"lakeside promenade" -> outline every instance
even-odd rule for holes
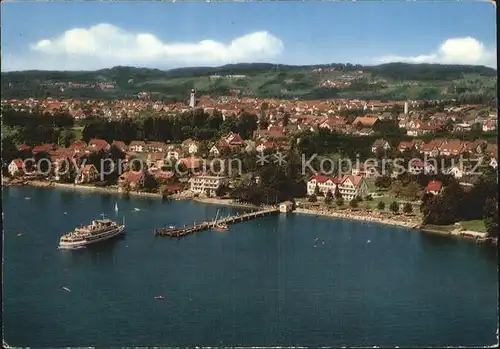
[[[165,197],[159,193],[153,193],[133,191],[123,192],[119,191],[118,186],[98,187],[100,186],[78,184],[51,182],[36,180],[29,180],[22,183],[24,184],[16,184],[2,180],[2,186],[17,186],[24,187],[22,186],[41,188],[56,188],[69,189],[77,191],[89,191],[99,193],[118,195],[129,195],[163,199]],[[250,208],[252,209],[259,208],[259,206],[250,204],[239,203],[235,202],[231,199],[224,199],[200,197],[196,197],[191,193],[185,191],[180,193],[167,196],[169,198],[177,200],[191,200],[202,203],[245,208]]]
[[[136,192],[137,191],[121,192],[119,191],[117,186],[101,187],[89,185],[76,184],[64,183],[50,182],[34,180],[35,181],[30,181],[22,186],[27,186],[41,188],[56,188],[71,189],[77,191],[90,191],[100,193],[112,194],[119,195],[131,195],[148,197],[155,198],[162,198],[163,196],[158,193]],[[6,185],[3,182],[2,185]]]
[[[301,208],[297,208],[293,211],[296,213],[323,216],[327,217],[361,221],[367,222],[371,222],[383,224],[408,228],[417,229],[420,224],[406,216],[403,222],[400,217],[393,218],[383,217],[376,217],[365,214],[363,215],[350,212],[343,212],[324,210],[314,210]]]

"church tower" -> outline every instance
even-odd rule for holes
[[[195,107],[195,89],[191,89],[189,104],[190,107],[193,108]]]

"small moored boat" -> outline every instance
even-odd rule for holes
[[[215,225],[214,229],[218,231],[226,231],[230,229],[228,227],[227,224],[223,223],[220,223]]]
[[[223,222],[219,223],[217,222],[219,214],[219,210],[217,210],[217,212],[215,220],[213,224],[213,229],[219,231],[226,231],[229,229],[226,223]]]
[[[67,292],[71,292],[71,290],[70,289],[66,287],[63,287],[61,288]]]
[[[155,300],[162,300],[166,297],[162,296],[156,296],[152,298]]]

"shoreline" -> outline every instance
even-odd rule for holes
[[[231,199],[206,198],[195,197],[191,199],[193,201],[206,204],[214,204],[218,205],[235,207],[244,208],[255,209],[259,208],[259,207],[255,205],[239,203],[235,202]]]
[[[11,187],[29,187],[47,189],[57,188],[78,191],[85,191],[123,196],[129,195],[134,196],[139,196],[153,198],[158,198],[162,199],[163,195],[156,193],[139,192],[135,191],[124,192],[120,192],[116,186],[100,187],[88,185],[65,183],[51,182],[36,180],[29,180],[21,184],[15,184],[8,182],[2,182],[2,186]],[[255,209],[259,206],[248,204],[238,203],[234,202],[230,199],[226,199],[195,197],[191,193],[182,192],[180,193],[167,196],[174,200],[190,200],[201,203],[244,208]]]
[[[117,187],[101,187],[85,185],[77,184],[64,183],[50,182],[35,180],[31,180],[19,185],[10,183],[6,183],[2,182],[2,186],[13,187],[25,187],[42,188],[50,189],[55,188],[66,189],[76,191],[88,191],[105,194],[110,194],[123,196],[128,195],[148,197],[155,198],[164,198],[161,194],[157,193],[153,193],[130,191],[127,193],[119,191]]]
[[[416,222],[399,220],[392,217],[375,217],[368,215],[361,215],[350,212],[325,211],[312,209],[300,208],[296,208],[292,213],[311,215],[355,221],[361,222],[376,223],[389,226],[400,227],[432,234],[465,238],[459,231],[450,231],[427,228]],[[88,185],[75,184],[51,182],[36,180],[29,180],[20,185],[8,182],[2,179],[2,186],[11,187],[25,187],[44,188],[48,189],[57,188],[76,191],[88,191],[97,193],[124,196],[128,195],[162,199],[163,195],[156,193],[152,193],[132,191],[127,193],[118,191],[118,187],[99,187]],[[239,203],[234,202],[230,199],[225,199],[197,197],[182,192],[168,197],[174,200],[190,200],[198,203],[252,209],[258,209],[259,207],[255,205]]]
[[[302,214],[322,216],[332,218],[347,219],[345,220],[368,222],[373,223],[377,223],[386,225],[402,227],[410,229],[417,229],[418,224],[411,222],[406,222],[389,218],[380,218],[374,217],[367,215],[358,215],[351,213],[346,213],[331,211],[323,211],[308,209],[301,208],[297,208],[292,212]]]
[[[336,218],[361,222],[376,223],[385,225],[405,228],[418,231],[424,233],[467,239],[474,239],[463,233],[478,233],[473,231],[464,231],[456,230],[448,231],[429,228],[413,222],[407,222],[391,218],[374,217],[367,215],[358,215],[351,213],[344,213],[332,211],[324,211],[300,208],[297,208],[292,212],[301,214],[321,216],[331,218]],[[476,243],[483,243],[492,242],[494,245],[496,242],[487,237],[475,238]]]

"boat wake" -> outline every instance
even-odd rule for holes
[[[64,247],[58,246],[58,250],[74,250],[85,249],[86,247],[87,246],[82,246],[70,247],[72,248],[68,247]]]

